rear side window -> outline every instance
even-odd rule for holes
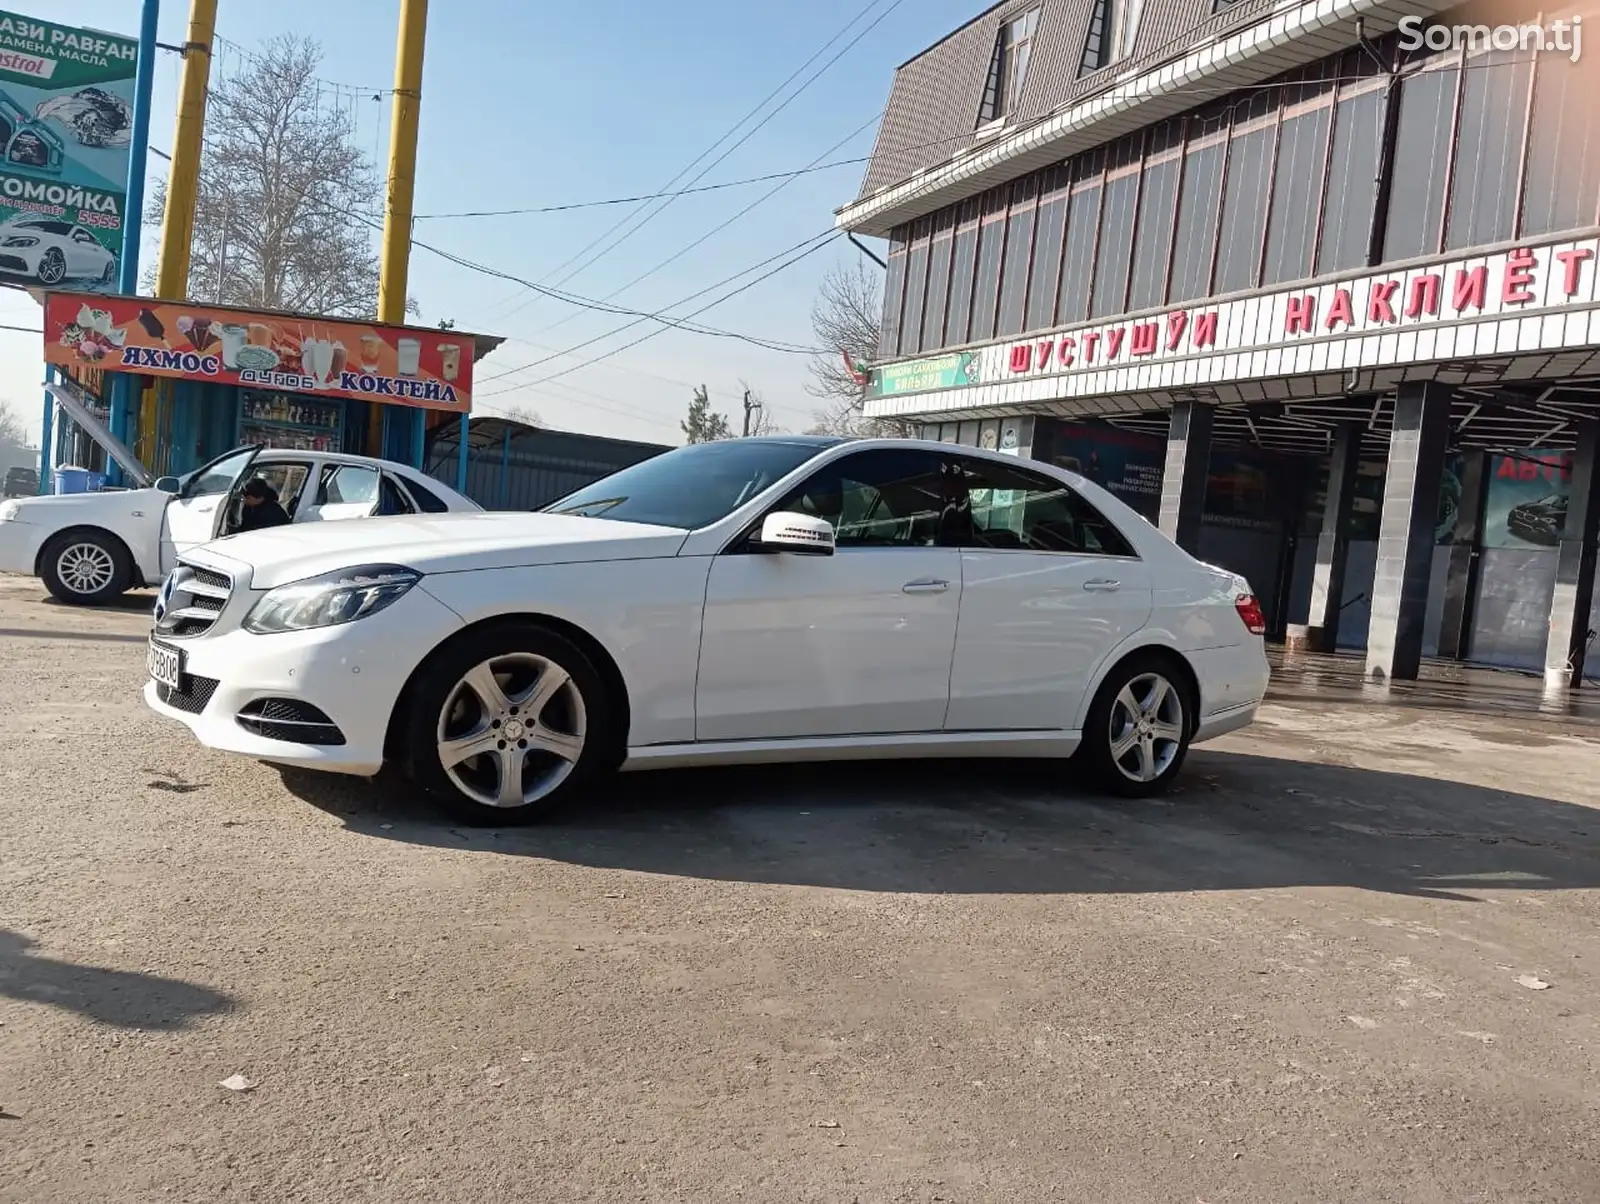
[[[403,483],[405,489],[411,496],[419,511],[426,513],[447,513],[449,509],[445,502],[436,494],[416,481],[408,478]]]
[[[1128,540],[1102,513],[1063,482],[1014,465],[963,458],[962,464],[971,516],[970,546],[987,549],[1132,557],[1137,555]]]

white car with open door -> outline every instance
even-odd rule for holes
[[[1125,796],[1159,792],[1177,775],[1189,745],[1250,724],[1268,685],[1261,610],[1242,577],[1198,562],[1108,492],[1073,474],[1001,454],[920,441],[771,437],[691,445],[639,463],[532,514],[428,515],[255,532],[185,551],[163,590],[149,647],[148,706],[190,727],[204,745],[280,764],[366,776],[393,762],[432,796],[473,821],[510,822],[545,815],[599,770],[817,759],[960,756],[1076,757],[1080,773]]]
[[[100,605],[114,600],[129,590],[164,580],[184,552],[230,533],[238,524],[240,488],[257,476],[273,484],[297,531],[314,523],[389,515],[423,515],[480,510],[474,502],[408,466],[371,458],[330,453],[241,447],[182,477],[164,477],[145,488],[7,500],[0,504],[0,571],[38,575],[52,595],[65,603]]]

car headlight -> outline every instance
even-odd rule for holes
[[[0,522],[15,521],[21,509],[21,502],[17,499],[11,499],[0,503]]]
[[[13,236],[5,239],[3,245],[7,247],[18,248],[23,248],[37,246],[39,243],[39,238],[31,236]]]
[[[353,622],[382,610],[406,594],[422,578],[422,574],[400,565],[376,564],[338,570],[275,588],[266,594],[249,612],[242,626],[256,635],[307,630]]]

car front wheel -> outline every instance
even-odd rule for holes
[[[1164,657],[1139,654],[1123,662],[1106,678],[1091,705],[1083,734],[1084,750],[1098,785],[1114,794],[1130,798],[1147,797],[1163,792],[1179,772],[1187,752],[1192,729],[1188,692]]]
[[[128,590],[132,576],[132,565],[128,552],[117,539],[94,530],[62,533],[48,544],[41,559],[40,574],[47,589],[57,600],[68,604],[92,606],[107,604],[122,596]]]
[[[441,649],[422,669],[409,706],[409,768],[414,779],[430,797],[466,821],[486,825],[525,823],[550,815],[571,798],[584,780],[605,761],[611,720],[606,687],[588,658],[567,639],[534,624],[515,624],[471,632]]]
[[[66,279],[67,269],[65,257],[59,249],[51,248],[45,252],[40,261],[38,271],[38,277],[41,283],[47,285],[57,285]]]

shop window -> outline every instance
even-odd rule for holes
[[[1091,14],[1080,69],[1080,76],[1089,74],[1127,57],[1132,51],[1142,10],[1142,0],[1095,0]]]
[[[1001,188],[985,199],[983,216],[978,233],[977,266],[972,305],[969,339],[975,342],[994,337],[998,289],[1006,225],[1008,188]]]
[[[1523,191],[1521,233],[1525,236],[1560,232],[1590,226],[1596,222],[1597,201],[1600,197],[1600,75],[1591,66],[1575,64],[1565,57],[1547,54],[1538,57],[1528,156]]]
[[[1225,177],[1213,293],[1223,294],[1255,286],[1261,256],[1276,133],[1272,119],[1256,119],[1239,127],[1231,137]],[[1263,95],[1253,108],[1266,108],[1273,102]]]
[[[1532,68],[1532,58],[1519,51],[1493,52],[1468,59],[1460,97],[1456,157],[1445,246],[1447,250],[1478,246],[1508,239],[1514,235],[1518,187]]]
[[[1133,251],[1132,241],[1140,188],[1140,141],[1132,139],[1113,149],[1112,160],[1103,189],[1095,274],[1091,302],[1091,317],[1102,317],[1124,312]]]
[[[1035,330],[1049,327],[1054,321],[1057,287],[1059,281],[1067,208],[1067,176],[1064,168],[1055,168],[1047,175],[1035,225],[1033,264],[1028,293],[1024,329]]]
[[[1261,283],[1267,285],[1303,279],[1311,274],[1318,209],[1317,199],[1322,195],[1332,112],[1331,105],[1325,104],[1306,112],[1285,116],[1280,128],[1275,170],[1272,179],[1266,250]]]
[[[1002,25],[997,35],[978,117],[979,126],[1006,119],[1017,111],[1027,79],[1033,42],[1040,15],[1040,8],[1034,8]]]
[[[1092,153],[1076,160],[1073,165],[1074,182],[1068,205],[1066,233],[1056,317],[1057,325],[1085,320],[1088,315],[1096,239],[1098,235],[1103,176],[1102,172],[1103,156]]]
[[[1413,74],[1402,81],[1384,256],[1389,261],[1436,253],[1439,248],[1449,151],[1452,141],[1452,124],[1460,67],[1452,66]]]
[[[1018,182],[1013,191],[1013,207],[1007,228],[1001,278],[997,330],[998,335],[1019,334],[1023,327],[1037,206],[1038,178],[1032,177]]]
[[[949,294],[954,210],[947,209],[938,216],[929,255],[928,275],[921,331],[921,350],[930,351],[943,345],[947,301]]]
[[[1203,297],[1209,290],[1219,199],[1226,146],[1220,135],[1195,138],[1184,157],[1174,236],[1174,249],[1168,300],[1175,304]]]
[[[1160,305],[1163,301],[1176,217],[1177,186],[1182,157],[1174,153],[1163,160],[1148,165],[1143,172],[1142,191],[1134,241],[1129,309],[1135,311]]]
[[[1366,265],[1371,224],[1376,195],[1375,182],[1384,98],[1382,90],[1374,89],[1336,104],[1320,243],[1315,268],[1318,274],[1350,269]]]
[[[976,247],[978,232],[978,202],[974,200],[962,204],[953,243],[950,293],[944,342],[946,346],[959,345],[968,341],[971,301],[974,286]]]
[[[902,229],[892,236],[885,277],[883,311],[879,349],[880,358],[889,359],[899,355],[900,343],[901,317],[904,295],[907,246],[905,233]]]
[[[962,464],[971,516],[970,546],[984,549],[1129,557],[1137,555],[1127,540],[1107,518],[1064,483],[1017,466],[963,458]]]
[[[905,298],[902,311],[901,334],[901,355],[915,355],[922,349],[921,335],[930,243],[931,220],[923,217],[915,224],[911,246],[906,257]]]

